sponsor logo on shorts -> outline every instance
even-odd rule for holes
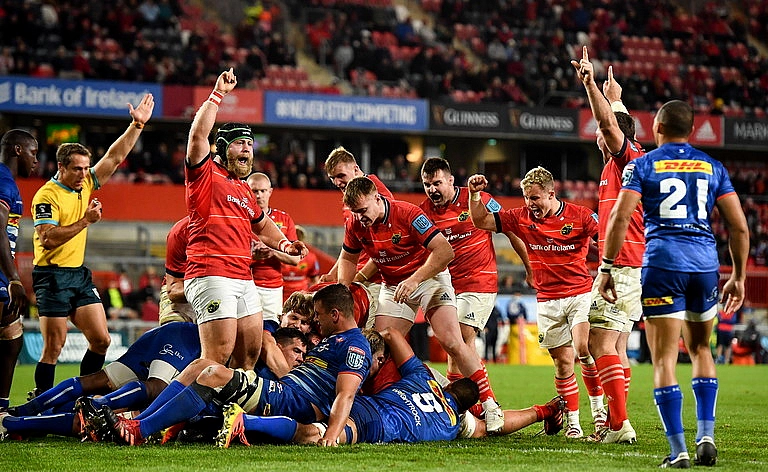
[[[468,220],[469,216],[469,212],[467,211],[463,211],[459,214],[458,219],[458,221],[463,222]]]
[[[651,307],[654,306],[660,306],[671,305],[673,304],[673,300],[671,296],[667,296],[663,297],[642,298],[642,305]]]
[[[208,303],[208,304],[206,308],[207,313],[212,314],[216,312],[220,307],[221,301],[219,300],[213,300]]]
[[[441,296],[439,300],[442,301],[451,301],[452,299],[448,292],[444,292]]]
[[[542,333],[541,332],[538,336],[538,342],[541,343],[544,341],[544,334]]]
[[[349,346],[346,358],[346,363],[350,368],[355,369],[360,369],[364,364],[365,359],[366,355],[364,350],[355,346]]]
[[[470,320],[476,320],[474,312],[470,312],[465,315],[465,319]]]

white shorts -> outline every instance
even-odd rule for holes
[[[262,307],[263,321],[274,321],[279,324],[282,314],[283,298],[283,287],[273,288],[267,288],[256,285],[256,289],[261,299]]]
[[[641,269],[633,267],[619,267],[612,270],[612,275],[617,296],[617,301],[614,305],[606,301],[600,294],[598,290],[598,277],[594,281],[591,294],[592,300],[589,315],[590,326],[610,330],[624,332],[630,332],[634,321],[639,320],[642,314],[641,295]]]
[[[541,348],[550,349],[572,344],[572,327],[580,323],[588,322],[591,294],[585,293],[580,295],[553,300],[541,301],[537,302],[537,309],[538,341]]]
[[[444,271],[431,278],[421,282],[405,303],[398,303],[394,301],[395,286],[382,285],[376,316],[387,316],[406,319],[413,322],[420,306],[425,314],[434,308],[441,306],[451,306],[456,307],[455,296],[448,270]]]
[[[187,299],[193,306],[197,315],[197,325],[210,321],[231,318],[238,319],[263,312],[259,294],[252,279],[245,280],[214,276],[205,276],[184,281],[184,292]]]
[[[459,323],[473,327],[478,331],[482,331],[485,327],[492,311],[495,305],[496,293],[465,292],[456,295],[456,300]]]
[[[373,329],[375,324],[375,314],[377,313],[379,304],[379,296],[381,291],[382,285],[381,283],[363,282],[359,284],[366,290],[368,295],[369,305],[368,317],[366,323],[365,329]]]

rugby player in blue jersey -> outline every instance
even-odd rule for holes
[[[225,413],[225,423],[217,442],[221,447],[228,447],[232,439],[236,438],[247,444],[244,432],[249,431],[264,433],[273,438],[287,442],[292,441],[305,444],[335,445],[341,442],[350,444],[359,442],[376,443],[433,441],[456,439],[459,429],[460,415],[478,401],[479,390],[475,382],[467,378],[460,379],[442,388],[431,372],[414,354],[408,343],[399,331],[386,329],[381,334],[389,349],[392,359],[398,367],[401,378],[372,396],[358,395],[355,399],[345,428],[336,443],[329,444],[321,440],[326,434],[326,425],[322,423],[304,424],[293,415],[267,417],[246,415],[238,405],[232,405]],[[376,360],[383,359],[384,349],[383,343],[374,341],[370,344]],[[368,337],[370,342],[375,332],[369,332]]]
[[[85,433],[81,428],[85,407],[90,410],[107,406],[113,409],[141,409],[155,399],[187,365],[200,356],[201,349],[196,324],[187,322],[172,322],[147,331],[132,344],[122,356],[96,373],[67,379],[22,405],[10,408],[0,421],[0,432],[14,434],[43,433],[74,435]],[[75,412],[76,400],[82,395],[105,394],[101,397],[89,398],[87,402],[79,401]],[[76,415],[80,421],[75,423]]]
[[[712,466],[716,463],[717,450],[713,441],[718,380],[709,342],[720,299],[727,313],[736,311],[743,303],[749,240],[747,224],[739,199],[722,164],[689,144],[688,139],[693,130],[694,112],[688,103],[676,100],[663,105],[654,118],[653,133],[658,148],[627,164],[622,178],[623,186],[609,220],[598,285],[601,294],[609,303],[615,303],[617,297],[611,271],[614,260],[623,242],[631,215],[638,203],[643,202],[646,248],[642,269],[642,302],[647,334],[654,370],[654,397],[671,450],[660,466],[666,468],[690,468],[690,459],[686,447],[681,414],[683,397],[675,373],[681,329],[693,365],[692,386],[696,401],[697,423],[695,464]],[[731,273],[718,298],[719,264],[716,243],[709,217],[716,205],[729,231],[729,247],[733,265]]]
[[[135,421],[116,416],[109,408],[102,411],[110,430],[119,443],[133,445],[143,444],[149,435],[197,415],[211,403],[220,405],[231,402],[238,403],[247,411],[255,414],[292,415],[307,423],[328,420],[328,427],[320,443],[335,444],[345,425],[355,394],[370,370],[371,356],[369,344],[355,322],[353,310],[353,298],[348,288],[339,283],[319,289],[313,297],[315,313],[324,339],[305,357],[305,362],[277,381],[260,378],[252,371],[232,370],[211,361],[200,359],[180,376],[179,382],[190,385],[169,399],[160,397]]]

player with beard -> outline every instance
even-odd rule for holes
[[[252,232],[267,246],[290,255],[306,256],[307,248],[302,242],[288,240],[274,223],[258,206],[253,192],[244,180],[252,171],[253,155],[253,135],[249,126],[239,123],[226,123],[216,132],[216,154],[212,154],[208,137],[213,127],[221,100],[236,87],[237,81],[232,69],[221,73],[210,96],[197,111],[190,130],[185,171],[187,190],[186,197],[190,220],[187,253],[188,260],[183,292],[196,311],[202,350],[201,357],[222,364],[230,362],[230,366],[252,369],[259,355],[263,325],[262,306],[250,269]]]
[[[427,197],[419,206],[441,231],[453,248],[455,256],[448,266],[456,296],[458,317],[463,341],[469,348],[474,349],[477,333],[485,328],[494,305],[498,288],[496,258],[491,232],[476,228],[469,217],[469,192],[467,188],[455,186],[449,163],[445,159],[434,157],[425,160],[421,170],[422,181]],[[526,267],[527,279],[532,282],[530,265],[524,243],[511,232],[509,238]],[[455,360],[449,357],[448,362],[447,379],[452,382],[462,378]],[[481,196],[484,204],[500,208],[500,205],[488,194],[482,191]]]

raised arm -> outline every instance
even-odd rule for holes
[[[576,70],[577,77],[581,80],[585,87],[592,112],[605,141],[608,150],[612,153],[618,153],[624,144],[625,137],[619,127],[610,102],[601,92],[596,83],[593,65],[589,60],[587,47],[583,46],[583,58],[578,62],[572,59],[571,63]],[[608,79],[603,86],[604,90],[608,89],[613,94],[618,93],[618,98],[612,101],[620,101],[621,95],[621,87],[614,81],[612,66],[608,70]]]
[[[210,152],[210,146],[208,137],[215,123],[219,105],[224,96],[233,90],[237,84],[237,80],[232,68],[221,73],[217,79],[215,86],[210,96],[199,108],[193,120],[190,131],[187,150],[187,156],[189,165],[194,166],[201,162]]]
[[[93,169],[100,185],[106,183],[125,159],[133,148],[145,124],[151,117],[154,107],[154,100],[152,94],[146,94],[139,105],[134,109],[133,105],[128,102],[129,112],[133,120],[126,130],[109,148],[104,156],[94,165]]]
[[[482,201],[481,196],[479,192],[485,189],[488,183],[484,175],[479,174],[475,174],[468,179],[468,188],[470,192],[469,207],[470,216],[475,227],[489,231],[496,232],[496,223],[493,214],[488,211],[485,205]]]

